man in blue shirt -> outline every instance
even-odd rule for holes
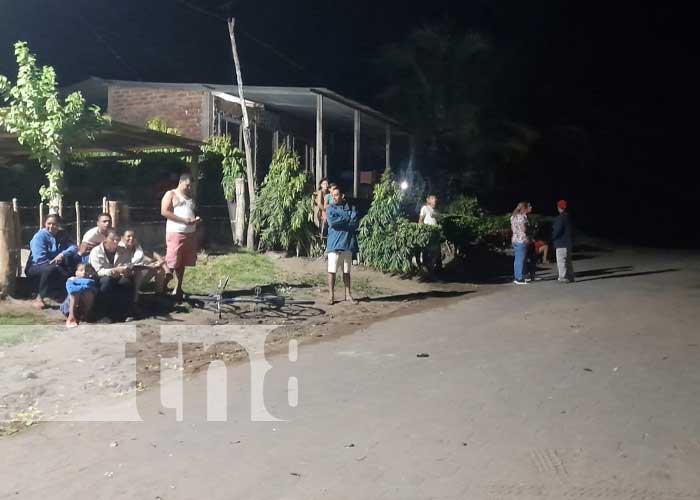
[[[357,303],[351,295],[351,280],[350,276],[353,254],[357,252],[357,241],[355,235],[358,225],[358,219],[356,210],[345,202],[340,187],[336,186],[331,190],[332,202],[327,207],[326,212],[328,227],[327,249],[328,259],[328,271],[329,305],[334,304],[334,290],[336,279],[336,273],[340,268],[343,273],[343,280],[345,288],[345,300],[353,304]]]

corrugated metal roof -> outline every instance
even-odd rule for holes
[[[146,152],[161,149],[175,149],[199,155],[201,143],[195,140],[151,130],[139,128],[131,125],[113,121],[110,125],[97,134],[94,141],[87,141],[72,148],[72,153],[78,155],[88,153],[114,153],[129,158],[135,158]],[[30,157],[29,151],[18,142],[16,135],[0,130],[0,165],[25,160]]]
[[[327,125],[341,127],[352,127],[355,110],[360,111],[363,132],[371,132],[375,134],[383,134],[386,125],[391,125],[393,130],[398,133],[406,133],[406,129],[396,120],[370,107],[341,95],[326,88],[309,87],[244,86],[244,95],[246,100],[261,104],[266,108],[276,112],[285,113],[306,120],[316,120],[316,100],[318,95],[324,96],[324,121]],[[88,101],[100,104],[106,108],[108,87],[139,87],[208,92],[212,91],[230,94],[238,97],[238,87],[234,85],[195,83],[142,82],[118,80],[110,80],[94,77],[63,89],[64,92],[80,90]]]

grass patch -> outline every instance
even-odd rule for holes
[[[9,312],[0,312],[0,326],[33,325],[42,323],[39,319],[34,316],[30,314],[21,314]]]
[[[0,312],[0,348],[10,347],[26,341],[38,336],[42,331],[42,329],[36,328],[25,328],[27,326],[43,324],[40,319],[30,314],[23,314],[4,312]]]
[[[199,260],[196,267],[188,268],[185,275],[184,287],[187,292],[197,294],[207,294],[215,291],[220,279],[226,277],[230,278],[227,289],[232,290],[279,282],[284,280],[284,273],[277,268],[273,261],[264,255],[241,251],[236,253],[219,256],[209,256]]]
[[[227,290],[231,291],[252,288],[256,286],[274,285],[274,293],[283,296],[302,299],[314,296],[318,288],[322,288],[325,293],[327,285],[327,273],[314,273],[304,274],[287,272],[277,266],[274,260],[264,255],[243,251],[217,256],[200,256],[196,267],[186,269],[184,287],[187,292],[194,294],[206,294],[214,292],[221,278],[230,277]],[[378,296],[386,292],[372,283],[370,278],[353,276],[352,281],[353,292],[360,296]],[[342,276],[336,285],[342,288]]]

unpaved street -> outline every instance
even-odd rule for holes
[[[700,491],[700,259],[691,253],[620,249],[613,252],[587,252],[575,263],[579,281],[573,286],[544,281],[525,287],[497,284],[495,293],[473,293],[446,307],[377,323],[362,331],[333,340],[301,345],[296,362],[285,355],[273,355],[265,386],[265,400],[268,411],[285,422],[250,422],[250,368],[243,362],[228,367],[228,421],[207,423],[206,379],[203,373],[185,383],[184,420],[177,423],[174,410],[161,407],[161,394],[155,388],[139,394],[140,423],[45,423],[0,442],[0,498],[41,499],[316,499],[511,499],[698,500]],[[290,407],[290,376],[298,380],[298,407]]]

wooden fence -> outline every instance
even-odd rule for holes
[[[106,197],[94,204],[76,202],[68,205],[60,205],[59,210],[62,220],[62,227],[75,242],[80,242],[84,233],[95,225],[98,214],[102,212],[109,213],[112,217],[114,227],[120,230],[128,228],[134,229],[141,244],[148,249],[162,249],[165,241],[165,219],[160,215],[160,205],[132,205],[116,200],[110,200]],[[43,220],[48,214],[48,206],[42,203],[38,205],[26,206],[19,205],[17,199],[12,199],[12,231],[4,232],[5,228],[1,228],[0,246],[6,239],[8,261],[0,266],[0,275],[5,266],[7,276],[21,277],[23,272],[22,249],[29,249],[29,243],[34,234],[43,226]],[[231,223],[227,205],[198,205],[198,212],[203,219],[202,232],[203,244],[213,244],[219,246],[232,244]],[[3,288],[0,283],[0,294]],[[6,234],[12,236],[4,238]]]

